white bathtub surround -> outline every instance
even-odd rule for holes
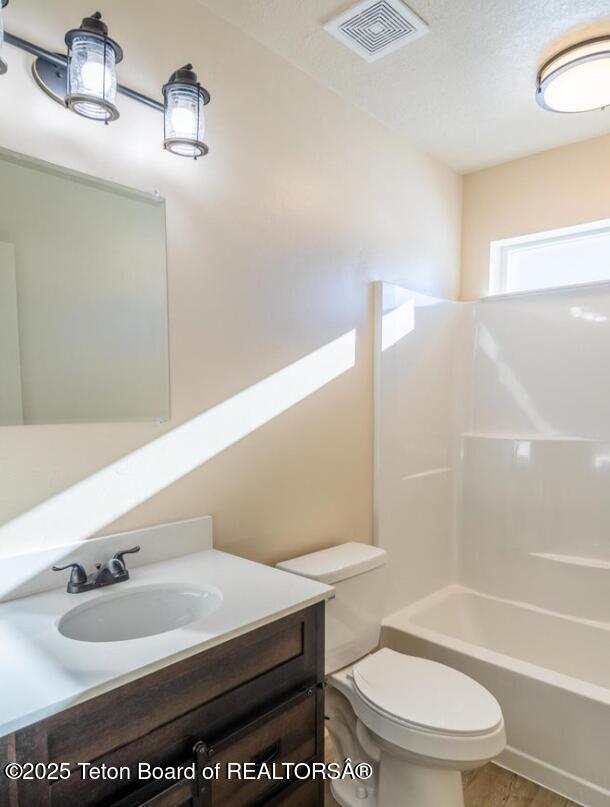
[[[502,756],[505,765],[581,803],[596,807],[610,803],[608,752],[610,737],[610,430],[610,283],[510,296],[466,304],[437,301],[424,305],[416,293],[381,284],[377,296],[375,420],[376,492],[376,543],[387,549],[392,561],[393,586],[384,636],[391,647],[443,661],[473,676],[497,696],[506,715],[509,750]],[[384,350],[380,336],[382,320],[409,299],[414,299],[411,328]]]
[[[0,667],[0,691],[11,695],[0,700],[0,734],[4,735],[115,687],[329,597],[333,590],[328,586],[214,550],[211,546],[211,519],[205,518],[137,531],[140,554],[126,557],[131,577],[129,581],[80,594],[66,594],[69,571],[53,573],[55,588],[49,590],[45,576],[41,575],[43,590],[0,604],[0,641],[3,661]],[[148,596],[155,591],[170,592],[211,593],[220,601],[185,626],[141,638],[116,641],[80,641],[63,636],[58,629],[59,621],[73,609],[86,609],[98,603],[112,604],[121,612],[119,598],[127,598],[139,593]],[[68,560],[107,559],[114,551],[132,546],[137,533],[131,532],[94,540],[73,547]],[[34,568],[38,569],[49,560],[46,552],[30,556]],[[176,536],[176,556],[171,558],[172,534]]]
[[[532,557],[539,557],[554,562],[572,566],[580,566],[592,569],[597,569],[605,571],[610,571],[610,561],[555,553],[531,553]]]
[[[510,435],[493,439],[479,435],[465,435],[463,439],[463,514],[459,581],[474,589],[489,592],[504,598],[526,602],[571,616],[610,622],[609,572],[610,561],[610,468],[596,466],[597,458],[606,451],[601,442],[590,439],[533,439]]]
[[[461,525],[459,583],[508,599],[522,601],[572,616],[609,622],[610,602],[605,564],[610,563],[610,379],[610,283],[489,299],[476,304],[476,327],[473,333],[471,400],[463,443],[463,521]],[[550,562],[548,555],[587,558],[588,565]],[[591,320],[574,314],[590,312]]]
[[[455,668],[472,677],[492,692],[501,704],[506,723],[509,746],[500,757],[500,763],[567,797],[590,807],[606,807],[610,802],[610,770],[608,763],[610,720],[610,667],[608,663],[608,648],[610,644],[610,623],[598,623],[571,618],[528,605],[481,594],[457,585],[452,585],[384,619],[383,643],[401,652],[425,656]]]
[[[451,582],[455,574],[455,522],[455,424],[465,371],[461,341],[468,333],[470,307],[400,288],[390,284],[376,284],[375,419],[375,531],[391,557],[388,610],[392,611]]]

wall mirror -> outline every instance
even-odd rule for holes
[[[164,420],[169,417],[167,290],[165,202],[156,195],[146,194],[0,149],[0,425]]]

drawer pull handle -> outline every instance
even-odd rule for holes
[[[268,765],[279,756],[280,753],[281,743],[279,739],[277,741],[253,757],[251,761],[256,767],[257,773],[263,765]]]

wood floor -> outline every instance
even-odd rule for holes
[[[465,807],[579,807],[572,802],[512,773],[492,764],[483,767],[465,774],[463,778],[464,786]],[[332,796],[327,782],[325,801],[325,807],[339,807]],[[332,747],[327,737],[326,750],[327,761],[332,761]]]
[[[575,803],[553,793],[529,781],[495,765],[489,764],[481,768],[464,775],[464,791],[466,807],[576,807]]]

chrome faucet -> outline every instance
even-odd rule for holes
[[[117,552],[107,561],[98,567],[92,574],[88,575],[83,565],[77,562],[71,563],[61,566],[53,566],[52,571],[58,571],[70,568],[71,572],[67,587],[67,593],[80,593],[102,587],[126,581],[130,576],[124,560],[124,555],[140,552],[140,545],[135,547]]]

